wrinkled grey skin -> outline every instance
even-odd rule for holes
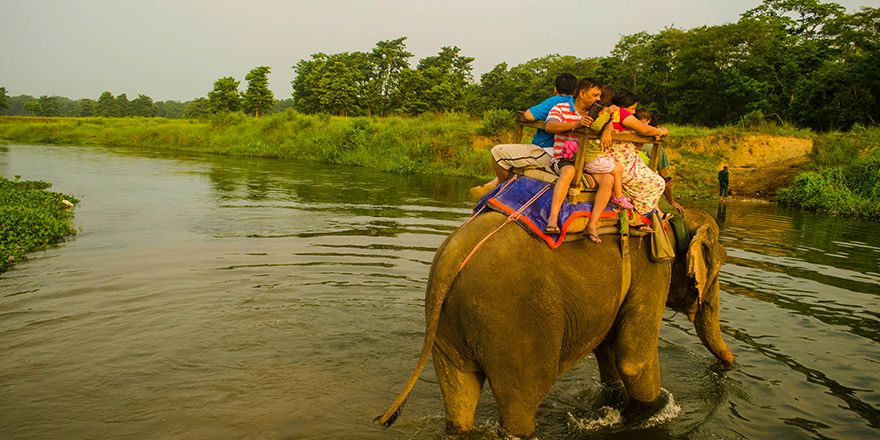
[[[431,269],[426,296],[426,334],[422,354],[408,384],[390,409],[376,420],[388,426],[395,421],[402,404],[420,374],[431,352],[445,405],[447,434],[460,434],[472,430],[475,410],[484,382],[488,379],[499,408],[502,434],[530,438],[536,433],[535,411],[558,377],[592,351],[596,354],[603,383],[623,393],[629,415],[649,408],[660,398],[660,375],[658,353],[659,329],[665,305],[688,314],[703,344],[724,364],[731,365],[733,357],[720,335],[718,271],[727,254],[718,242],[718,226],[712,217],[703,210],[690,209],[683,211],[689,231],[695,236],[686,255],[679,255],[673,263],[654,263],[650,258],[650,237],[629,237],[631,268],[628,290],[622,291],[621,237],[605,234],[601,245],[585,240],[569,242],[554,251],[515,225],[506,225],[487,241],[462,269],[461,263],[479,241],[507,219],[499,213],[482,214],[455,231],[438,249]]]

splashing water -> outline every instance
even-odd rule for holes
[[[678,405],[676,403],[672,394],[665,389],[661,388],[661,398],[666,398],[666,404],[661,408],[652,416],[638,425],[637,428],[641,429],[655,427],[663,424],[676,418],[682,414],[682,408]]]
[[[568,415],[568,424],[570,430],[583,431],[597,431],[604,428],[610,428],[614,426],[622,424],[623,419],[619,410],[608,406],[604,406],[598,409],[598,418],[580,418],[576,417],[569,412]]]
[[[568,412],[568,425],[570,430],[581,431],[589,431],[593,432],[622,426],[623,422],[623,418],[621,412],[617,409],[607,406],[603,406],[597,410],[596,417],[590,418],[578,418]],[[627,428],[640,429],[644,429],[658,426],[676,418],[682,414],[682,408],[675,401],[673,395],[666,390],[661,388],[661,399],[664,399],[666,403],[652,416],[634,426]]]

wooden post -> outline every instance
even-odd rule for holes
[[[584,129],[579,138],[579,142],[577,154],[575,160],[575,174],[569,188],[569,196],[575,197],[582,192],[582,179],[586,156],[584,154],[587,142],[591,142],[588,135],[590,134],[589,130]]]
[[[649,165],[652,170],[656,172],[659,164],[660,150],[660,144],[658,140],[653,143],[651,154],[650,163]]]
[[[523,128],[524,124],[529,122],[524,118],[523,113],[518,113],[516,117],[515,131],[514,133],[513,144],[518,144],[522,143]]]

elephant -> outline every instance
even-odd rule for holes
[[[535,415],[538,407],[557,379],[592,351],[597,359],[603,388],[620,397],[625,415],[644,414],[661,398],[658,341],[664,305],[687,314],[704,345],[725,367],[735,361],[720,333],[718,273],[727,253],[718,241],[719,229],[713,217],[699,209],[683,209],[681,214],[693,238],[685,255],[679,255],[672,261],[658,263],[651,260],[650,236],[631,236],[627,239],[631,264],[628,279],[622,279],[627,270],[622,263],[621,234],[605,235],[600,245],[587,240],[571,241],[554,250],[515,225],[500,227],[509,217],[493,211],[473,217],[453,233],[438,248],[431,267],[425,301],[426,331],[420,358],[405,387],[391,407],[375,420],[386,426],[393,424],[428,360],[431,356],[444,401],[447,435],[465,434],[473,428],[476,407],[484,383],[487,379],[499,408],[501,436],[531,438],[537,434]],[[483,245],[462,265],[480,241]]]

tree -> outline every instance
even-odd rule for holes
[[[467,111],[465,104],[468,100],[467,92],[472,90],[468,86],[472,78],[472,67],[473,57],[465,57],[460,54],[460,48],[454,47],[442,47],[440,52],[435,56],[427,57],[421,60],[417,67],[421,77],[420,89],[415,91],[428,106],[428,110],[441,112],[448,111]]]
[[[397,101],[396,97],[400,92],[401,73],[409,68],[409,59],[414,55],[407,51],[405,44],[406,36],[393,40],[379,41],[369,55],[372,71],[370,75],[366,98],[369,104],[369,108],[382,115],[387,114],[395,108]]]
[[[480,98],[480,105],[479,112],[483,112],[487,110],[496,109],[517,110],[513,105],[521,91],[515,83],[506,63],[502,63],[495,66],[492,70],[481,75],[478,91]]]
[[[76,102],[77,105],[76,116],[84,117],[88,117],[95,116],[96,112],[97,102],[91,99],[85,98],[86,99],[81,99]]]
[[[213,90],[208,95],[210,113],[233,112],[240,110],[241,106],[241,99],[238,90],[240,82],[231,77],[222,77],[215,81]]]
[[[108,91],[104,91],[98,98],[95,110],[95,115],[103,117],[112,117],[118,112],[116,108],[116,100],[112,93]]]
[[[178,101],[166,100],[168,101],[160,101],[155,103],[156,111],[156,116],[167,118],[182,118],[184,114],[185,104]]]
[[[288,110],[296,110],[293,98],[284,99],[275,101],[272,111],[275,113],[282,112]]]
[[[835,3],[822,3],[818,0],[764,0],[762,4],[742,14],[743,18],[763,19],[774,22],[782,26],[790,34],[803,39],[823,39],[824,24],[840,18],[845,12],[845,7]]]
[[[6,87],[0,87],[0,114],[1,114],[8,108],[7,99],[7,92],[5,88]]]
[[[139,94],[137,98],[131,101],[130,106],[130,116],[151,117],[156,116],[157,110],[151,97],[141,94]]]
[[[112,116],[119,117],[125,117],[132,116],[132,108],[131,103],[127,97],[125,93],[119,95],[115,98],[116,104],[116,113]]]
[[[319,101],[323,110],[329,113],[346,116],[359,114],[358,95],[359,90],[356,83],[356,71],[340,60],[334,60],[327,63],[317,83],[317,87],[320,94]]]
[[[274,95],[268,88],[268,75],[270,72],[270,67],[266,66],[261,66],[253,69],[247,74],[246,79],[248,82],[248,87],[246,91],[243,95],[242,104],[246,113],[259,117],[261,113],[271,110],[274,103]]]
[[[294,104],[297,110],[306,113],[324,112],[339,115],[357,116],[369,113],[370,103],[366,101],[363,93],[371,76],[371,66],[368,54],[361,52],[348,52],[331,55],[321,53],[313,54],[311,60],[302,60],[294,67],[298,73],[292,83]]]
[[[40,102],[37,100],[33,100],[26,102],[24,106],[25,110],[29,112],[33,115],[39,115],[41,112]]]
[[[184,104],[182,114],[184,118],[193,119],[203,118],[211,113],[211,108],[209,100],[205,98],[198,98]]]
[[[60,115],[60,109],[61,105],[59,97],[55,96],[48,96],[44,95],[39,98],[38,105],[39,103],[37,114],[41,116],[47,116],[52,117]]]

